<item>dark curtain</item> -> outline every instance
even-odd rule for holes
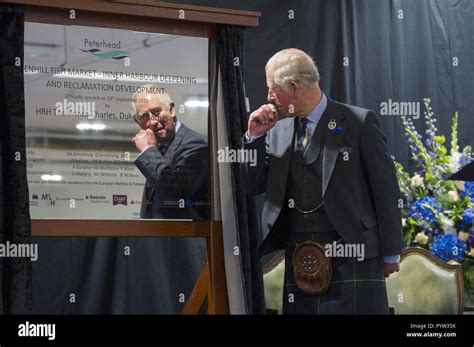
[[[127,313],[126,287],[126,258],[120,246],[127,243],[118,238],[95,238],[61,237],[52,238],[40,237],[34,237],[34,242],[38,244],[40,256],[33,266],[34,304],[34,312],[41,314],[92,314]]]
[[[241,149],[241,136],[247,130],[247,116],[243,79],[244,56],[243,51],[243,28],[232,26],[219,26],[216,44],[220,71],[222,79],[222,85],[225,114],[229,145],[230,149]],[[244,290],[248,312],[255,314],[265,313],[263,291],[263,278],[260,261],[257,250],[259,231],[258,219],[255,198],[245,195],[243,180],[237,163],[231,163],[233,188],[235,193],[234,200],[236,208],[236,216],[240,253],[242,264]]]
[[[421,118],[413,122],[422,134],[426,129],[423,117],[423,98],[430,98],[432,109],[438,119],[437,126],[440,133],[446,135],[449,143],[452,117],[455,111],[459,111],[459,146],[474,145],[472,133],[474,126],[474,100],[472,96],[474,87],[474,0],[258,0],[168,0],[173,2],[262,12],[259,27],[246,28],[244,49],[246,56],[245,84],[252,111],[265,102],[267,92],[264,69],[266,61],[277,51],[285,48],[294,47],[304,50],[315,59],[321,74],[321,88],[330,98],[380,112],[380,103],[390,100],[402,102],[421,102]],[[408,148],[400,116],[380,116],[380,122],[391,150],[397,160],[406,166],[409,160]],[[343,57],[349,58],[349,66],[343,66]]]
[[[200,238],[138,237],[130,238],[38,237],[33,240],[38,243],[40,256],[33,268],[34,300],[34,312],[42,314],[179,314],[186,304],[178,299],[181,293],[188,298],[205,262],[205,241]]]
[[[258,108],[266,98],[265,63],[277,50],[294,47],[304,50],[315,59],[321,74],[321,88],[330,97],[338,101],[370,109],[380,114],[381,103],[390,100],[404,102],[420,102],[420,119],[413,121],[422,134],[426,128],[423,116],[423,98],[430,98],[432,109],[438,119],[437,126],[440,133],[446,135],[449,143],[452,117],[455,111],[459,111],[459,146],[474,145],[472,133],[474,126],[474,100],[472,96],[474,88],[474,0],[330,0],[271,1],[267,0],[256,2],[244,0],[238,4],[250,10],[262,11],[261,27],[247,29],[245,50],[247,59],[245,81],[252,110]],[[392,152],[398,161],[407,166],[409,159],[408,147],[400,116],[380,116],[380,122]],[[349,58],[349,66],[342,65],[344,57]],[[454,58],[458,59],[458,65],[454,66]],[[293,13],[294,19],[288,17]]]
[[[26,170],[25,119],[23,83],[23,53],[24,31],[24,15],[22,6],[6,4],[0,4],[0,106],[1,117],[0,126],[1,141],[0,148],[0,244],[31,244],[31,228],[28,202],[29,198]],[[25,314],[31,312],[32,306],[32,274],[30,258],[20,257],[0,257],[0,313],[7,314]]]

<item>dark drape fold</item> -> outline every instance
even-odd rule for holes
[[[135,254],[135,249],[128,238],[114,238],[64,237],[34,237],[33,241],[38,244],[40,257],[33,267],[33,282],[34,292],[33,309],[35,314],[114,314],[141,313],[137,307],[135,311],[130,312],[129,307],[127,262],[129,257],[124,255],[124,246],[130,246]]]
[[[222,25],[218,27],[217,42],[218,61],[222,80],[222,87],[227,131],[230,149],[241,149],[241,136],[247,128],[247,117],[243,79],[244,56],[243,51],[243,29],[235,26]],[[263,278],[260,260],[257,251],[259,231],[258,220],[255,198],[245,195],[243,180],[237,163],[231,163],[234,197],[234,203],[236,207],[236,216],[240,253],[242,264],[244,290],[248,312],[255,314],[260,314],[265,312],[263,288]]]
[[[473,113],[472,92],[474,88],[473,27],[474,8],[472,0],[429,0],[409,1],[389,0],[385,1],[365,0],[319,0],[281,1],[265,0],[258,1],[240,0],[239,6],[248,10],[255,10],[263,13],[259,27],[245,29],[245,51],[247,55],[246,74],[246,91],[253,111],[262,104],[267,92],[264,68],[266,61],[278,50],[291,47],[302,49],[314,58],[321,74],[320,88],[330,97],[336,100],[380,112],[382,102],[394,101],[403,102],[421,102],[420,118],[413,122],[422,134],[426,129],[423,116],[423,98],[430,98],[433,111],[438,120],[437,126],[441,133],[449,135],[453,113],[459,110],[459,140],[462,145],[473,145],[472,129],[474,121]],[[400,116],[381,115],[379,119],[392,153],[405,167],[409,166],[409,152]],[[216,1],[208,0],[205,5],[214,6]],[[229,2],[228,7],[234,6],[234,2]],[[294,20],[288,17],[294,13]]]
[[[0,112],[1,116],[0,129],[0,164],[1,171],[0,178],[0,245],[31,243],[31,227],[29,211],[29,198],[26,167],[25,120],[23,77],[24,25],[24,12],[22,6],[9,4],[0,4]],[[20,257],[0,257],[0,313],[7,314],[25,314],[32,311],[32,268],[30,258]]]

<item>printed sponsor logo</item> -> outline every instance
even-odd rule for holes
[[[113,205],[122,205],[127,206],[127,195],[113,195]]]

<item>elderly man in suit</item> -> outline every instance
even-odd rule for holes
[[[146,178],[142,204],[140,214],[142,218],[203,219],[209,219],[209,150],[207,140],[201,135],[190,129],[178,120],[176,116],[174,103],[167,93],[158,93],[162,90],[158,85],[149,84],[141,87],[133,96],[134,119],[142,129],[135,136],[133,140],[137,149],[140,153],[136,160],[135,164]]]
[[[136,148],[140,153],[134,162],[146,179],[140,214],[141,218],[192,219],[210,219],[209,188],[209,150],[207,140],[202,136],[189,128],[178,120],[175,113],[175,106],[169,95],[156,84],[148,84],[141,87],[133,96],[133,108],[136,121],[141,129],[133,138]],[[188,298],[197,279],[205,263],[205,240],[200,238],[161,237],[146,239],[130,239],[131,249],[135,249],[134,255],[129,261],[131,267],[129,285],[131,294],[149,298],[148,308],[139,313],[170,314],[179,314],[186,303],[179,297]]]
[[[262,215],[262,227],[265,237],[258,249],[261,255],[285,248],[286,256],[283,313],[290,314],[388,314],[385,284],[385,277],[398,270],[402,243],[401,213],[399,203],[400,193],[391,156],[375,113],[369,110],[336,102],[328,98],[319,87],[319,73],[311,57],[299,49],[286,49],[276,53],[268,62],[265,69],[268,88],[268,103],[250,114],[248,128],[242,140],[244,149],[257,151],[257,165],[242,164],[248,193],[254,195],[265,193]],[[356,249],[362,251],[355,254],[347,251]],[[277,120],[277,114],[283,115],[281,120]]]

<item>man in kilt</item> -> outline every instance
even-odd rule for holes
[[[311,57],[297,49],[286,49],[276,53],[268,62],[265,68],[268,88],[268,102],[249,115],[248,129],[242,139],[244,150],[257,151],[257,163],[242,163],[247,192],[252,195],[266,193],[262,211],[262,227],[265,237],[259,248],[260,256],[285,248],[286,259],[283,304],[283,314],[388,314],[385,277],[398,270],[402,243],[400,192],[391,156],[375,113],[369,110],[336,102],[324,95],[319,86],[319,73]]]

